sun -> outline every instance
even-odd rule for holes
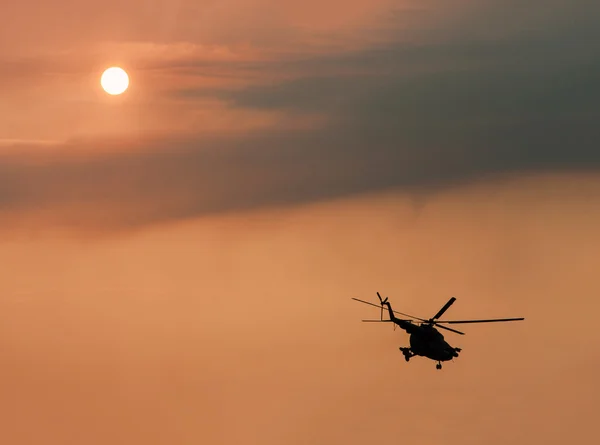
[[[110,67],[104,71],[101,77],[100,83],[105,92],[111,95],[120,95],[126,91],[129,85],[129,77],[127,73],[122,68],[118,67]]]

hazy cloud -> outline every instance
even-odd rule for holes
[[[69,145],[69,153],[39,163],[18,154],[2,160],[0,203],[3,215],[10,215],[17,210],[42,211],[60,221],[105,224],[138,224],[211,213],[299,203],[394,187],[409,190],[425,190],[481,179],[486,175],[596,168],[600,165],[598,114],[600,66],[597,58],[600,34],[590,18],[599,7],[588,5],[589,13],[577,8],[585,3],[553,2],[554,13],[517,13],[502,34],[507,4],[488,3],[425,35],[416,42],[405,42],[398,31],[395,41],[366,49],[329,54],[289,54],[271,58],[215,61],[213,67],[227,67],[227,73],[253,73],[246,85],[165,88],[166,99],[186,102],[186,112],[193,109],[198,100],[217,99],[233,110],[272,111],[291,120],[314,117],[314,124],[300,130],[266,128],[260,131],[213,136],[188,134],[184,137],[173,135],[141,141],[121,140],[120,145],[141,147],[85,158],[73,154],[104,152],[102,140]],[[163,62],[163,70],[188,68],[188,79],[201,74],[208,61],[185,52],[178,58]],[[267,80],[259,81],[262,72]]]

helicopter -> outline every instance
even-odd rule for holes
[[[407,363],[413,356],[421,356],[436,361],[436,369],[442,369],[442,362],[453,360],[461,352],[461,348],[453,347],[445,340],[443,335],[433,326],[453,332],[460,335],[466,335],[462,332],[442,324],[450,324],[479,323],[518,321],[524,320],[524,318],[513,318],[470,320],[438,320],[457,299],[453,296],[434,316],[427,320],[393,310],[387,298],[383,299],[378,291],[379,305],[356,298],[351,299],[371,306],[380,307],[381,311],[380,320],[361,320],[365,322],[392,322],[395,330],[396,324],[410,335],[410,347],[399,347]],[[384,305],[389,313],[389,320],[383,320]],[[395,314],[410,318],[409,319],[397,318]],[[414,321],[420,321],[419,325]]]

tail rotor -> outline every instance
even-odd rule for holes
[[[388,301],[388,298],[382,299],[382,298],[379,292],[377,292],[377,295],[379,299],[381,306],[380,315],[380,319],[383,320],[383,308],[384,304]]]
[[[382,321],[383,319],[383,314],[384,306],[388,301],[388,297],[386,297],[383,300],[379,292],[377,292],[377,295],[379,299],[381,306],[380,313],[380,317]],[[396,328],[396,324],[394,322],[393,327],[394,332]]]

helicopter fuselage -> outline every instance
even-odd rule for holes
[[[414,331],[410,335],[410,349],[413,354],[418,356],[422,356],[439,362],[448,361],[458,356],[459,349],[451,346],[444,338],[442,334],[438,332],[435,328],[427,326],[419,326],[419,329]]]
[[[422,356],[438,362],[449,361],[458,356],[460,349],[453,347],[445,340],[443,335],[434,327],[428,324],[417,325],[409,321],[398,319],[394,317],[392,321],[410,335],[410,348],[400,348],[407,360],[412,356]]]

